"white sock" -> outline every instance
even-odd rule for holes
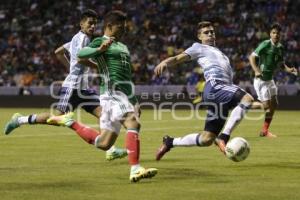
[[[236,106],[232,111],[229,118],[228,119],[225,125],[224,129],[222,133],[228,135],[232,134],[231,133],[234,129],[240,122],[242,120],[248,109],[249,108],[247,108],[240,104],[241,105]]]
[[[106,151],[107,152],[109,153],[115,151],[115,149],[116,149],[114,145],[113,145],[110,147],[111,148]]]
[[[17,120],[19,125],[24,124],[28,124],[29,122],[28,123],[29,116],[21,116],[20,118],[19,116]]]
[[[135,164],[137,165],[132,165],[131,167],[131,171],[134,171],[140,167],[140,164]]]
[[[174,138],[173,142],[173,146],[184,146],[186,147],[199,145],[199,139],[200,134],[198,133],[191,133],[193,134],[189,134],[183,137],[175,138]]]
[[[18,123],[19,125],[26,124],[35,124],[37,116],[36,114],[33,114],[31,115],[18,117]]]

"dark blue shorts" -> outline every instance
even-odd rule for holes
[[[207,108],[207,116],[204,130],[215,133],[217,135],[220,133],[225,123],[229,113],[229,110],[237,106],[242,98],[246,93],[243,89],[233,84],[228,84],[221,81],[215,80],[211,80],[206,83],[203,94],[203,100],[204,104]]]
[[[99,95],[96,94],[96,91],[91,89],[87,90],[78,90],[70,88],[62,88],[59,93],[60,97],[60,99],[56,107],[58,110],[64,113],[71,111],[74,111],[76,108],[81,107],[88,112],[91,113],[99,106],[100,106]]]

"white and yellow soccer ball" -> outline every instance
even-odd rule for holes
[[[239,162],[245,160],[248,156],[250,152],[250,146],[249,144],[244,138],[240,137],[235,137],[228,142],[225,149],[226,156],[230,159],[236,162]]]

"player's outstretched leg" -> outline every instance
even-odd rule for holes
[[[95,138],[102,133],[97,131],[83,125],[75,121],[73,118],[74,113],[71,112],[63,115],[55,116],[50,117],[47,121],[48,124],[55,124],[69,127],[73,130],[83,139],[90,144],[94,144],[94,138]],[[111,161],[117,159],[123,158],[127,156],[127,150],[125,149],[117,148],[113,146],[107,151],[106,152],[106,160]]]
[[[62,115],[54,116],[50,117],[47,121],[48,124],[55,124],[57,125],[70,127],[74,122],[75,120],[73,118],[74,114],[73,112],[69,112],[69,113]]]
[[[4,132],[6,135],[10,134],[13,130],[19,127],[20,125],[18,121],[18,118],[23,116],[19,113],[14,113],[9,122],[8,121],[4,128]]]
[[[166,153],[170,151],[170,150],[173,146],[173,142],[174,138],[171,137],[167,135],[163,137],[163,142],[161,143],[163,143],[159,149],[158,150],[156,154],[156,160],[159,161]]]

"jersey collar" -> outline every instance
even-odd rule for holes
[[[272,45],[276,47],[279,47],[280,45],[279,41],[276,45],[272,40],[271,38],[270,40]]]

